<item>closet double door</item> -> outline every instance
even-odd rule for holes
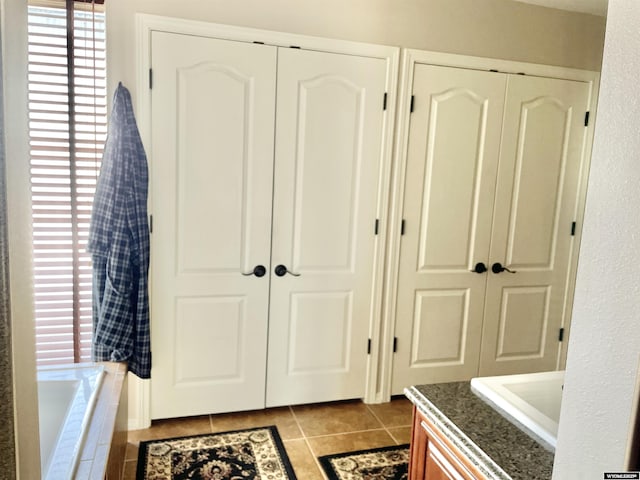
[[[586,139],[585,113],[588,109],[589,85],[583,82],[418,64],[413,68],[413,112],[409,119],[406,173],[403,210],[404,229],[401,244],[396,317],[397,352],[394,358],[392,390],[395,394],[412,384],[467,380],[475,376],[507,374],[556,369],[560,347],[559,330],[564,323],[573,239],[572,226],[576,214],[579,180]]]
[[[367,346],[376,239],[373,228],[376,216],[381,156],[386,62],[380,59],[158,32],[153,32],[151,53],[153,74],[151,148],[150,155],[153,223],[151,265],[152,348],[151,417],[160,418],[245,410],[281,405],[362,397],[366,388]]]

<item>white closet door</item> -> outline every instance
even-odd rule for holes
[[[269,271],[273,158],[274,107],[277,49],[273,47],[158,32],[154,32],[152,39],[152,65],[153,69],[151,149],[150,154],[153,226],[151,253],[151,302],[153,366],[151,388],[151,417],[159,418],[264,408],[264,401],[269,277],[243,276],[261,264]]]
[[[491,223],[506,78],[504,74],[416,64],[413,78],[414,111],[410,118],[403,214],[405,230],[401,246],[396,322],[397,352],[394,358],[392,388],[394,394],[401,393],[404,387],[415,384],[469,379],[477,373],[487,273],[472,273],[477,262],[487,262],[491,233]]]
[[[584,118],[588,105],[588,85],[582,82],[514,75],[509,77],[505,110],[503,139],[496,197],[490,263],[499,263],[518,273],[489,273],[487,291],[480,375],[495,375],[556,369],[560,345],[558,335],[564,314],[570,255],[574,238],[571,234],[571,225],[575,218],[579,175],[583,157],[586,131]]]
[[[278,93],[276,129],[276,168],[274,186],[272,262],[267,389],[267,406],[356,398],[364,396],[367,359],[367,342],[371,309],[374,255],[376,240],[374,233],[381,155],[386,64],[385,60],[294,49],[280,49],[278,61]],[[282,265],[295,274],[275,275],[276,265]]]

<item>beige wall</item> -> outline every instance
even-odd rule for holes
[[[133,91],[135,84],[135,13],[140,12],[293,33],[429,50],[594,70],[600,69],[606,19],[596,16],[572,13],[506,0],[206,0],[108,0],[107,5],[108,13],[110,86],[115,87],[117,81],[122,81]]]

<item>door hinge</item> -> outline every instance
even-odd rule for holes
[[[149,233],[153,233],[153,216],[151,215],[149,215]]]
[[[386,112],[387,106],[387,92],[384,93],[383,102],[383,110],[385,110]]]
[[[153,87],[153,75],[151,67],[149,70],[149,89],[152,89]]]
[[[571,236],[575,236],[576,228],[576,223],[577,222],[573,221],[571,227]]]
[[[367,354],[370,354],[371,352],[371,339],[368,339],[367,350]]]
[[[410,107],[410,113],[413,113],[414,111],[414,106],[415,96],[413,95],[411,96]]]
[[[560,328],[559,331],[558,341],[561,342],[563,341],[564,335],[564,328]]]
[[[401,222],[401,227],[400,234],[403,235],[405,234],[405,221],[404,218]]]
[[[585,127],[589,125],[589,122],[590,112],[588,111],[585,112],[584,125]]]
[[[397,342],[398,344],[397,339],[398,341],[397,337],[394,337],[393,344],[393,353],[396,353],[397,351]]]
[[[376,219],[375,224],[374,234],[377,235],[378,235],[379,229],[379,219]]]

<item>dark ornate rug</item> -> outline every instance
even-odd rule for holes
[[[408,480],[409,444],[389,447],[330,455],[319,457],[320,462],[329,480]]]
[[[275,426],[270,426],[244,430],[151,441],[140,443],[136,480],[178,480],[187,479],[232,480],[256,479],[265,480],[297,480]]]

